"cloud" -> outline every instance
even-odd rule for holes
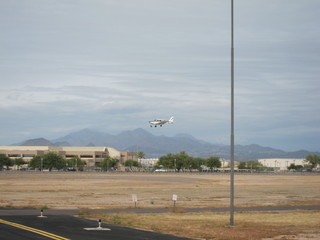
[[[183,132],[208,141],[229,144],[230,100],[230,5],[228,1],[195,0],[105,1],[100,0],[86,1],[32,1],[3,1],[0,10],[0,42],[1,46],[0,67],[2,87],[0,91],[0,109],[5,116],[0,122],[5,128],[0,144],[10,144],[24,138],[38,136],[54,138],[82,128],[92,128],[105,131],[114,132],[141,127],[148,127],[147,121],[154,118],[165,118],[174,115],[177,123],[154,133],[172,135]],[[319,133],[319,96],[319,51],[318,10],[320,4],[317,0],[299,1],[258,1],[247,0],[235,3],[235,119],[237,143],[245,144],[256,143],[263,145],[270,144],[274,147],[295,149],[307,142],[306,148],[316,151],[319,140],[315,133]]]

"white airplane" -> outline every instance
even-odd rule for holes
[[[154,125],[156,128],[159,124],[161,128],[162,126],[163,125],[167,123],[171,123],[172,124],[174,120],[174,119],[173,115],[169,120],[166,120],[156,119],[152,121],[149,121],[150,127],[152,127]]]

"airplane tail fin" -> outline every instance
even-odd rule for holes
[[[172,116],[169,120],[168,122],[171,123],[175,122],[174,121],[174,117]]]

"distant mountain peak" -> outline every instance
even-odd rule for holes
[[[54,145],[57,146],[61,146],[66,147],[67,146],[71,146],[71,144],[66,141],[62,141],[64,142],[54,142]]]
[[[91,142],[85,146],[90,147],[94,147],[96,145]]]
[[[189,134],[181,133],[177,134],[176,133],[175,137],[183,138],[196,139],[196,138]]]
[[[33,139],[27,140],[20,145],[22,146],[54,146],[54,144],[48,140],[44,138],[35,138],[37,139]]]
[[[74,135],[75,134],[81,135],[88,134],[94,134],[99,133],[101,132],[97,131],[87,128],[83,129],[82,129],[78,131],[72,133],[70,133]]]
[[[132,131],[132,132],[136,134],[143,135],[152,136],[154,135],[149,132],[141,128],[138,128]]]

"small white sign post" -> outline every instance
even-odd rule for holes
[[[103,228],[101,226],[102,220],[100,218],[98,221],[98,229],[99,229]]]
[[[177,195],[175,194],[173,194],[172,198],[173,204],[174,209],[175,208],[177,199]]]
[[[102,227],[101,225],[102,221],[100,218],[98,221],[98,227],[94,228],[84,228],[84,230],[93,231],[102,231],[100,230],[105,231],[109,231],[112,229]]]
[[[43,209],[41,209],[40,214],[41,215],[37,217],[43,218],[47,218],[47,216],[44,216],[43,213]]]
[[[132,194],[132,200],[134,203],[136,209],[138,199],[136,194]]]

